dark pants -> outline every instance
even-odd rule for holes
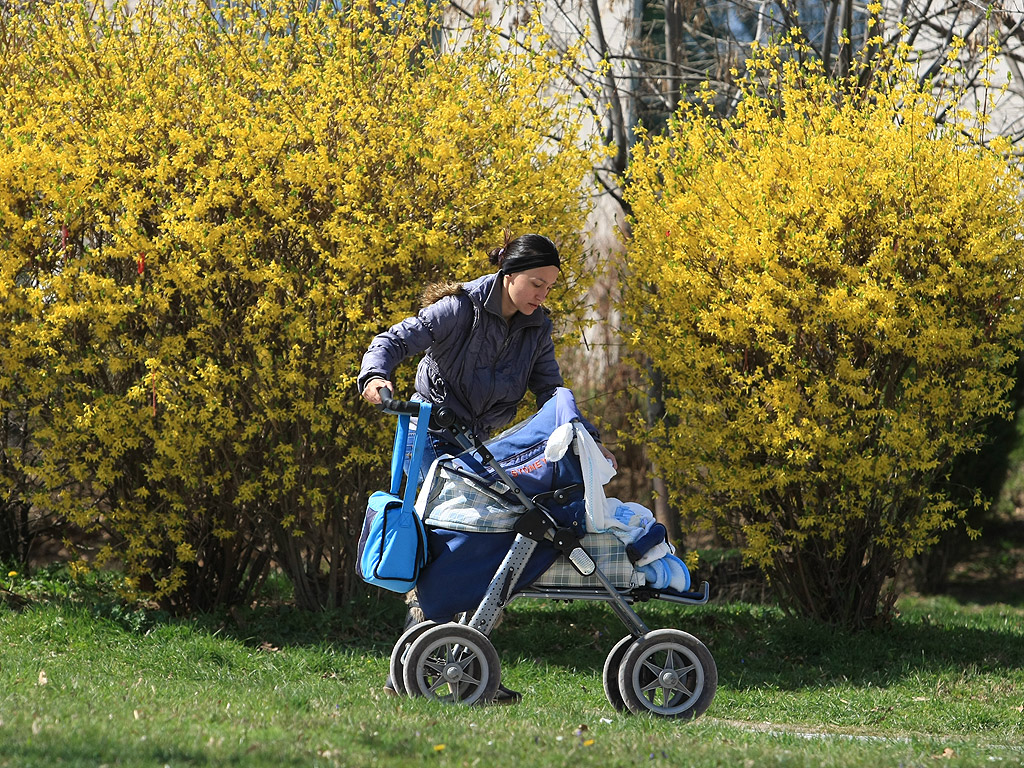
[[[419,468],[418,481],[422,481],[434,461],[443,456],[460,454],[463,449],[451,438],[446,433],[429,431],[421,464]],[[412,457],[413,447],[413,440],[417,427],[417,420],[415,416],[411,421],[411,426],[405,452],[404,470],[407,476],[411,473],[409,465]]]

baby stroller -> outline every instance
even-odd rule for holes
[[[434,428],[446,430],[465,450],[456,456],[443,456],[432,463],[417,495],[416,508],[428,531],[429,560],[417,583],[417,598],[427,620],[406,629],[393,648],[390,661],[390,677],[399,693],[461,704],[486,703],[494,697],[501,679],[500,660],[489,636],[505,606],[518,597],[607,602],[629,632],[610,649],[604,665],[603,684],[607,699],[616,710],[683,719],[698,717],[709,707],[717,689],[717,668],[709,649],[693,635],[676,629],[649,629],[631,606],[651,599],[698,606],[709,601],[709,585],[703,581],[700,591],[683,590],[651,585],[651,568],[636,566],[658,526],[629,544],[623,544],[623,531],[587,531],[603,493],[596,494],[593,465],[588,462],[587,436],[571,392],[563,387],[531,418],[485,443],[480,441],[445,408],[435,408],[429,417]],[[394,400],[382,389],[383,410],[392,414],[420,414],[420,402]],[[560,459],[551,459],[551,442],[556,433],[562,450]]]

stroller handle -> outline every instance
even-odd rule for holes
[[[421,403],[416,401],[406,401],[394,399],[391,389],[387,387],[381,387],[378,391],[382,402],[376,407],[387,414],[419,416],[421,409]],[[455,413],[448,407],[443,406],[431,412],[430,427],[444,429],[455,427],[457,420]]]
[[[386,387],[382,387],[378,390],[381,398],[381,409],[386,413],[397,415],[410,415],[415,416],[419,414],[420,410],[420,404],[414,401],[406,401],[394,399],[392,391]]]

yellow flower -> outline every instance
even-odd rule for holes
[[[11,578],[18,576],[18,572],[13,570],[8,573],[8,577]]]

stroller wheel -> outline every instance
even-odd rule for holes
[[[635,639],[632,635],[627,635],[616,643],[606,658],[603,671],[603,685],[606,697],[615,710],[621,712],[627,709],[618,681],[619,669],[626,651]]]
[[[398,695],[403,696],[407,694],[404,682],[404,664],[408,651],[413,641],[417,639],[424,631],[432,626],[436,626],[436,622],[425,621],[408,628],[397,641],[390,657],[389,678]]]
[[[684,719],[696,718],[708,708],[717,690],[717,668],[711,653],[702,642],[692,635],[678,630],[663,629],[651,632],[633,642],[626,650],[619,668],[618,681],[621,694],[628,709],[635,714],[646,712],[665,717]]]
[[[450,703],[471,704],[490,702],[497,691],[500,681],[500,664],[497,653],[489,639],[482,632],[455,622],[428,627],[413,641],[406,654],[403,669],[405,690],[411,696],[421,696]]]

